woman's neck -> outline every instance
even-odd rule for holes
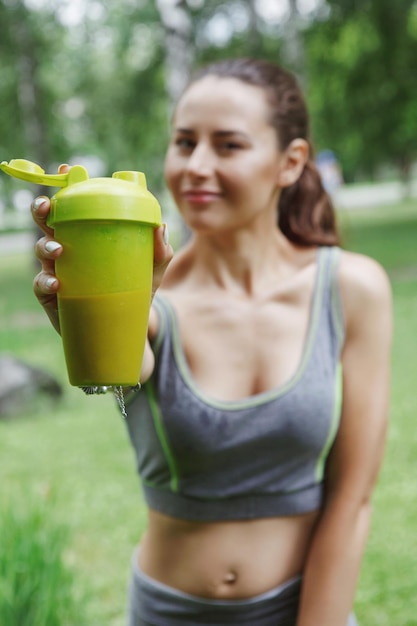
[[[189,243],[189,251],[193,259],[191,267],[190,278],[197,279],[200,284],[220,288],[239,295],[253,296],[262,291],[269,284],[287,276],[294,252],[294,247],[276,226],[262,233],[241,229],[235,232],[209,235],[195,234]]]

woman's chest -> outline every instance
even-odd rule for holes
[[[232,302],[228,301],[199,304],[182,308],[178,314],[178,329],[184,358],[195,382],[206,393],[222,400],[235,400],[280,387],[286,383],[293,377],[302,361],[310,329],[310,308],[308,299],[298,297],[273,298],[262,303]]]

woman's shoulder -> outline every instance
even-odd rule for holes
[[[339,281],[342,290],[347,290],[353,293],[357,291],[369,294],[370,297],[383,297],[390,293],[390,282],[387,273],[380,263],[368,256],[361,254],[343,250],[340,255],[339,272]]]
[[[343,250],[341,254],[338,272],[338,278],[341,297],[347,320],[359,320],[377,315],[379,318],[381,313],[390,311],[392,298],[390,281],[386,271],[378,261],[365,255]]]

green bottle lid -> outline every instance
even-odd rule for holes
[[[116,171],[111,178],[106,177],[90,179],[85,168],[80,165],[72,166],[67,173],[54,175],[45,174],[44,170],[38,165],[25,159],[13,159],[8,164],[5,160],[0,164],[0,168],[10,176],[36,184],[62,188],[51,198],[51,211],[47,222],[52,228],[57,223],[73,221],[94,220],[121,220],[136,221],[158,227],[161,223],[161,211],[158,201],[148,190],[144,173],[137,171]]]

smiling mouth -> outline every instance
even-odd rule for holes
[[[206,190],[188,190],[183,193],[183,197],[190,202],[200,204],[207,204],[217,199],[222,195],[219,193]]]

